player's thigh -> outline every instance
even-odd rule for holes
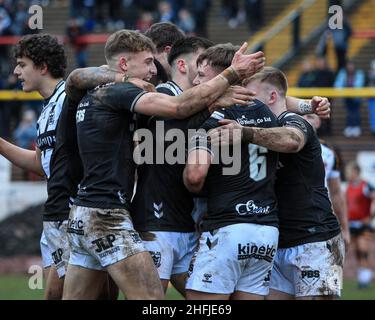
[[[294,295],[289,294],[285,292],[279,291],[274,289],[270,289],[269,295],[265,297],[265,300],[294,300]]]
[[[67,269],[67,273],[65,277],[64,287],[63,292],[63,300],[92,300],[97,299],[100,295],[103,289],[104,285],[107,280],[107,273],[103,271],[89,269],[69,264]]]
[[[164,294],[158,274],[150,254],[146,251],[137,253],[107,267],[108,272],[128,300],[139,299],[164,299]]]
[[[186,297],[185,287],[186,285],[187,276],[188,276],[187,272],[183,272],[185,273],[176,274],[172,275],[171,278],[171,283],[182,296]]]
[[[48,300],[61,300],[63,295],[64,279],[59,277],[55,266],[53,265],[49,268],[48,276],[46,279],[45,295],[45,299]]]
[[[230,299],[233,300],[265,300],[265,296],[256,294],[253,294],[241,291],[236,291],[231,295]]]
[[[357,247],[359,251],[364,252],[368,252],[369,250],[369,243],[370,245],[368,238],[366,234],[366,232],[365,232],[358,236],[357,241]]]
[[[218,294],[203,292],[187,289],[186,290],[186,299],[189,300],[229,300],[230,296],[229,294]]]

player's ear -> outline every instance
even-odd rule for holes
[[[44,61],[39,69],[41,70],[41,74],[44,75],[46,75],[48,72],[48,70],[49,72],[48,67],[47,65]]]
[[[183,59],[178,59],[177,62],[177,66],[178,70],[182,73],[186,73],[187,71],[186,61]]]
[[[273,104],[277,101],[278,93],[274,90],[273,89],[270,93],[269,98],[269,102],[267,103],[272,104]]]
[[[165,46],[164,51],[166,54],[169,54],[171,49],[171,46]]]
[[[127,65],[127,61],[126,57],[122,56],[119,58],[118,65],[119,69],[123,72],[126,72],[128,69]]]

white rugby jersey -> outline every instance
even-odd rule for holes
[[[325,169],[325,186],[327,187],[328,183],[328,179],[332,179],[340,177],[340,173],[337,169],[337,165],[336,156],[333,150],[332,150],[325,145],[321,143],[322,153],[322,158],[324,163]]]
[[[37,146],[41,151],[41,160],[43,169],[47,178],[51,177],[50,176],[50,165],[56,141],[56,129],[66,94],[65,91],[65,81],[61,80],[57,85],[53,94],[49,99],[45,100],[43,108],[37,123],[37,140],[36,142]]]

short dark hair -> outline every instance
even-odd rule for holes
[[[26,57],[33,61],[34,65],[37,67],[42,67],[45,63],[51,76],[56,79],[64,77],[65,71],[67,66],[67,62],[63,45],[58,43],[57,38],[48,34],[36,34],[32,35],[27,35],[21,38],[21,40],[14,46],[14,58],[19,58]]]
[[[175,25],[169,22],[160,22],[152,25],[145,33],[146,36],[152,40],[156,47],[156,50],[159,52],[163,51],[166,46],[171,46],[177,41],[185,38],[184,32]]]
[[[245,86],[251,81],[258,81],[262,83],[267,83],[277,88],[285,98],[288,87],[288,84],[287,79],[284,73],[279,69],[272,67],[264,67],[262,70],[251,77],[244,80],[242,84]]]
[[[168,57],[168,63],[171,65],[180,55],[185,54],[194,53],[198,51],[198,49],[203,48],[201,49],[206,49],[214,45],[215,44],[211,41],[205,38],[193,36],[192,37],[188,37],[184,39],[179,40],[175,42],[170,51]]]
[[[129,30],[120,30],[110,35],[106,42],[104,51],[107,62],[115,55],[124,52],[129,52],[133,53],[145,51],[150,51],[154,53],[155,47],[151,40],[149,38],[137,31]]]
[[[204,60],[207,60],[207,63],[219,73],[221,72],[230,66],[234,56],[236,52],[240,47],[234,45],[230,43],[220,44],[213,46],[209,48],[198,57],[197,61],[197,65],[202,64]]]

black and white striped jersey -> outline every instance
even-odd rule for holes
[[[51,97],[44,101],[43,108],[37,123],[37,140],[36,142],[37,146],[41,151],[41,160],[43,169],[47,179],[49,179],[51,171],[50,165],[56,141],[56,130],[58,122],[66,94],[65,93],[65,81],[61,80],[57,85],[55,90]]]

